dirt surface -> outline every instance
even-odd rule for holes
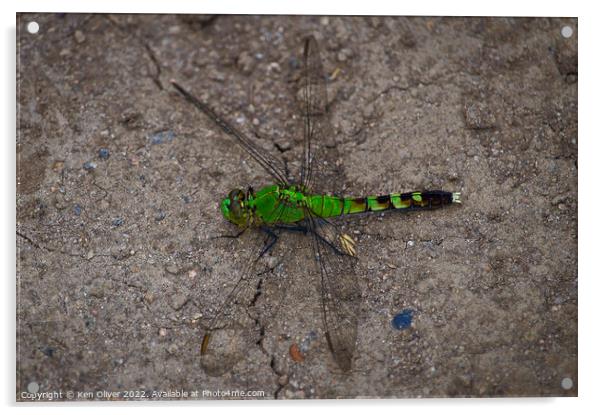
[[[264,391],[264,398],[507,396],[577,396],[577,19],[228,16],[27,15],[18,15],[17,245],[18,249],[17,400],[29,400],[29,392],[81,392],[75,399],[134,399],[144,392],[200,391],[199,399],[230,391]],[[263,284],[246,311],[262,336],[256,344],[238,346],[227,332],[220,334],[227,347],[244,356],[229,370],[226,360],[213,362],[215,377],[201,362],[199,348],[204,331],[246,261],[259,251],[263,236],[250,232],[238,239],[212,238],[237,231],[221,217],[217,203],[231,188],[261,187],[272,180],[250,157],[174,91],[169,82],[173,77],[295,170],[301,138],[294,78],[302,56],[302,38],[311,32],[319,42],[328,83],[333,137],[344,173],[333,185],[354,196],[426,189],[462,191],[463,205],[422,213],[362,216],[348,222],[358,240],[358,277],[362,293],[357,344],[351,371],[343,374],[329,352],[321,320],[318,282],[305,235],[287,232],[264,260]],[[411,326],[398,331],[390,321],[403,310],[412,310]],[[34,19],[41,27],[35,36],[24,29]],[[560,34],[564,25],[574,29],[569,39]]]

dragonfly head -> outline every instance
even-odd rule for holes
[[[224,217],[229,221],[241,227],[247,227],[249,220],[249,213],[246,204],[246,197],[244,192],[240,189],[235,189],[230,192],[226,198],[222,199],[220,206],[221,211]]]

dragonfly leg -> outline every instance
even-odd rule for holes
[[[212,239],[225,238],[237,239],[249,228],[245,227],[237,233],[233,235],[219,235],[215,237],[210,238]]]
[[[267,237],[264,243],[264,246],[258,257],[258,259],[270,251],[276,243],[278,241],[279,237],[272,229],[284,230],[294,232],[303,232],[305,235],[308,231],[308,227],[303,225],[289,225],[280,224],[272,226],[272,228],[265,226],[260,227],[261,231],[266,232]]]
[[[291,225],[279,224],[274,226],[277,228],[280,229],[287,231],[296,232],[301,232],[305,234],[308,232],[308,227],[304,225]]]
[[[257,259],[261,258],[264,255],[271,250],[278,240],[278,235],[274,232],[268,227],[264,226],[260,227],[260,228],[265,234],[266,232],[267,237],[264,243],[264,246],[259,255]]]

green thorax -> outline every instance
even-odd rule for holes
[[[281,224],[291,224],[303,221],[308,211],[317,217],[328,218],[336,216],[373,211],[380,211],[392,209],[409,209],[434,208],[453,203],[460,203],[459,194],[441,191],[396,193],[380,196],[370,196],[355,198],[346,198],[329,195],[315,195],[308,192],[301,186],[269,185],[255,192],[249,190],[246,194],[239,190],[232,191],[227,198],[222,201],[221,208],[223,215],[230,221],[242,227]]]

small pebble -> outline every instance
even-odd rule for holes
[[[73,210],[74,208],[74,213],[76,216],[80,216],[82,211],[82,209],[79,205],[75,204]]]
[[[166,216],[165,212],[161,211],[159,211],[155,216],[155,221],[159,222],[163,220]]]
[[[255,67],[256,63],[252,56],[248,52],[244,51],[238,56],[237,61],[237,66],[240,71],[245,75],[250,75],[253,71]]]
[[[160,328],[159,331],[159,336],[163,337],[167,336],[167,329],[165,328]]]
[[[300,343],[299,347],[299,351],[302,353],[307,353],[309,350],[310,340],[306,338],[304,338]]]
[[[352,57],[354,55],[353,54],[352,50],[347,48],[342,48],[337,55],[337,59],[341,62],[343,62]]]
[[[409,328],[412,324],[414,310],[410,309],[404,309],[401,313],[397,314],[392,320],[391,323],[394,328],[398,330],[403,330]]]
[[[91,161],[88,161],[83,164],[83,168],[88,171],[92,171],[96,169],[97,168],[97,164],[96,163]]]
[[[279,377],[278,382],[280,386],[284,386],[288,384],[289,379],[287,375],[283,375]]]
[[[103,159],[108,159],[110,154],[109,149],[107,148],[101,148],[98,153],[100,158]]]
[[[558,195],[553,198],[551,203],[554,205],[557,205],[562,203],[566,201],[571,196],[568,194],[562,194]]]
[[[270,62],[272,63],[268,64],[267,69],[268,73],[279,73],[281,72],[281,68],[278,62]]]
[[[53,357],[55,350],[57,350],[50,346],[46,346],[42,348],[41,347],[41,352],[47,356],[49,357]]]
[[[93,297],[99,298],[103,298],[106,294],[106,293],[110,291],[111,287],[109,283],[106,281],[102,279],[95,279],[89,289],[89,295]]]
[[[162,131],[151,134],[149,138],[150,138],[151,144],[155,145],[173,141],[175,137],[175,133],[174,132],[170,130],[165,130],[167,131]]]
[[[75,39],[77,43],[83,43],[85,40],[86,39],[84,34],[82,31],[78,30],[76,30],[74,34]]]
[[[148,304],[150,305],[151,304],[155,301],[155,295],[151,292],[149,291],[144,294],[144,301]]]
[[[224,82],[225,80],[225,76],[223,73],[219,72],[216,72],[211,75],[210,74],[210,79],[218,82]]]
[[[183,293],[177,293],[171,297],[171,307],[175,310],[177,311],[181,309],[189,300],[189,298]]]
[[[53,168],[52,166],[53,171],[58,172],[62,171],[64,167],[64,161],[56,161],[55,163],[54,161]]]
[[[290,347],[289,352],[292,359],[296,362],[303,362],[304,360],[304,356],[299,348],[297,344],[293,343]]]
[[[317,333],[314,331],[310,331],[307,336],[306,336],[301,340],[299,348],[302,353],[305,353],[309,351],[310,345],[313,341],[315,341],[318,337]]]

